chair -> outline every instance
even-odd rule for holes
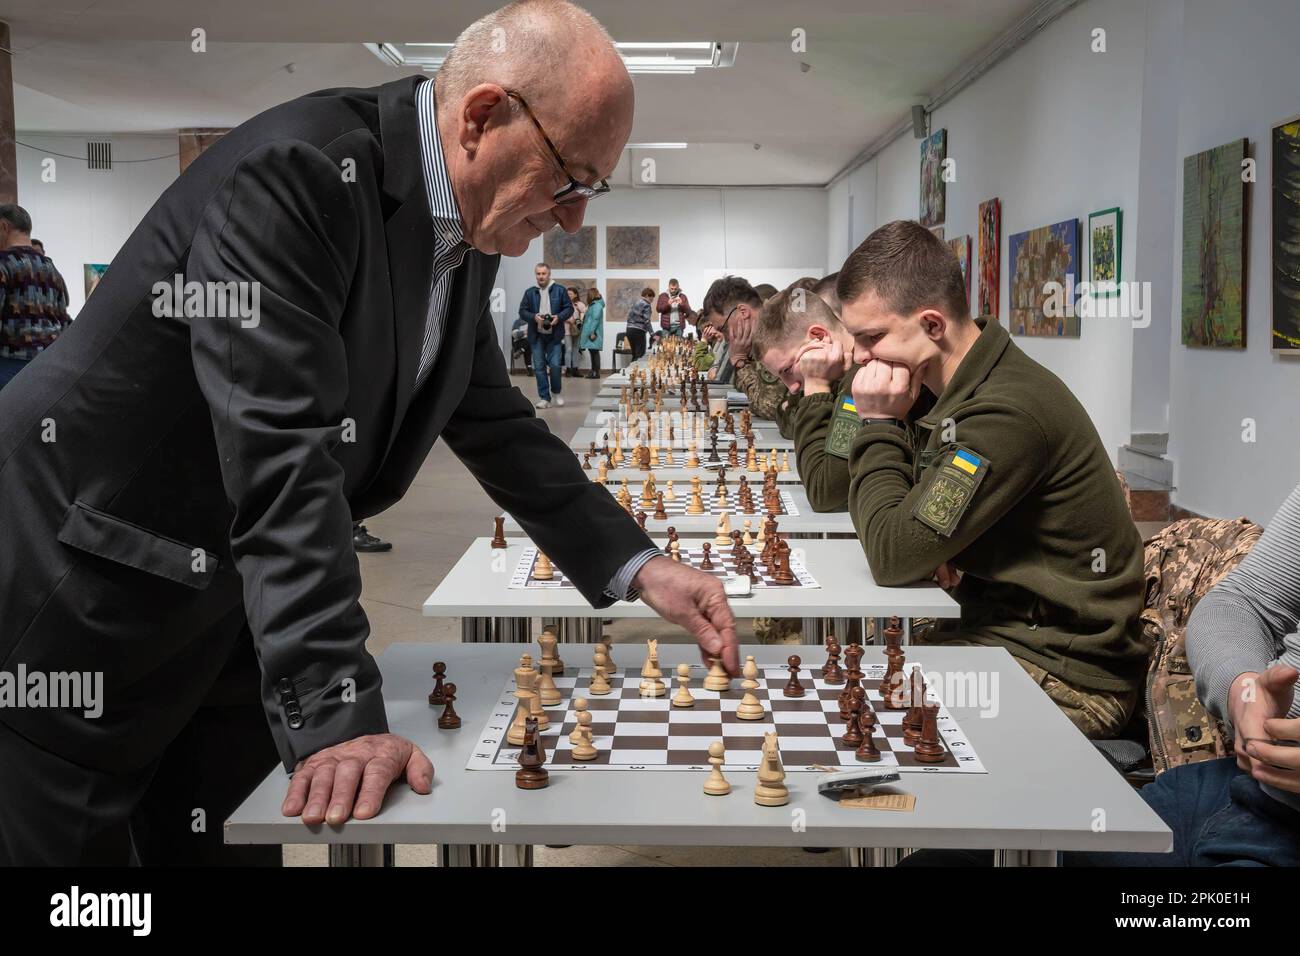
[[[629,363],[633,352],[628,339],[626,333],[619,333],[616,339],[615,346],[613,353],[614,370],[619,370],[618,359],[620,355],[625,357],[625,365]]]

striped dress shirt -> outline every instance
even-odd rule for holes
[[[443,336],[449,293],[456,272],[469,250],[437,129],[433,82],[427,79],[416,89],[416,101],[421,163],[429,208],[435,232],[435,252],[425,329],[415,383],[416,390],[422,387],[434,365]],[[616,572],[606,589],[606,594],[613,599],[634,600],[640,595],[631,585],[632,579],[651,558],[662,554],[661,550],[652,547],[640,552]]]

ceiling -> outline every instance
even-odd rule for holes
[[[634,142],[687,141],[688,149],[653,151],[659,184],[823,184],[868,144],[894,127],[948,77],[1035,8],[1036,0],[817,0],[793,6],[786,0],[591,0],[586,4],[618,40],[703,40],[740,41],[735,67],[686,75],[638,75]],[[230,126],[281,101],[324,87],[379,84],[403,74],[363,48],[363,41],[449,41],[470,21],[498,4],[487,0],[432,3],[427,0],[380,0],[366,4],[311,0],[44,0],[1,15],[12,27],[16,125],[20,131],[121,133],[171,131],[179,127]],[[191,52],[191,30],[206,30],[207,52]],[[804,30],[806,51],[792,52],[792,30]],[[628,183],[632,164],[623,162],[615,180]]]

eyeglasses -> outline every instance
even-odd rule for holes
[[[572,176],[553,143],[521,94],[513,90],[505,89],[506,95],[518,101],[538,131],[563,174],[568,178],[568,182],[554,193],[553,200],[556,205],[570,204],[583,200],[590,200],[610,192],[610,186],[607,180],[603,178],[593,185],[582,183]]]
[[[731,309],[720,325],[715,326],[718,332],[722,332],[732,316],[740,307],[739,305]]]

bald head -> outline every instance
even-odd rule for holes
[[[586,201],[558,205],[548,200],[572,178],[589,186],[612,174],[631,131],[634,102],[633,83],[608,33],[587,11],[563,0],[520,0],[485,16],[462,33],[436,76],[439,130],[468,241],[481,251],[521,255],[532,238],[557,225],[571,233],[582,224]],[[551,152],[528,111],[551,141],[559,158]]]

